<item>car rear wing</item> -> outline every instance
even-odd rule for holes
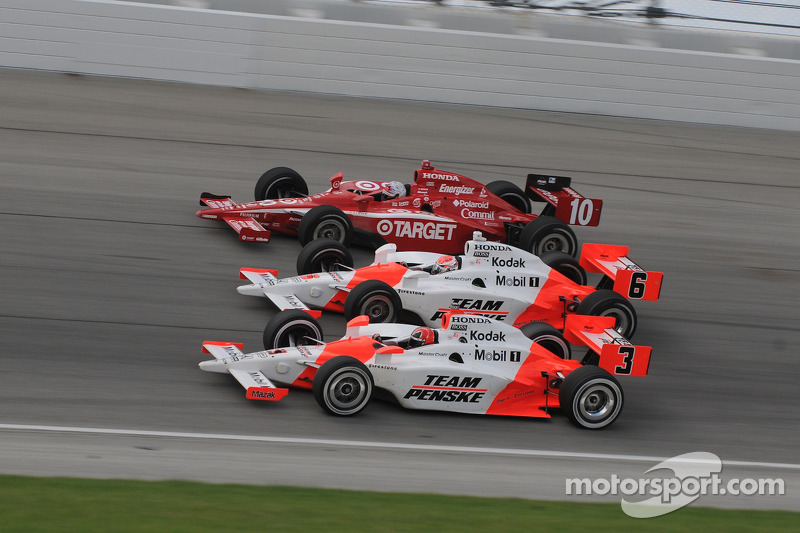
[[[562,221],[572,225],[587,226],[598,226],[603,204],[603,200],[587,198],[580,194],[571,187],[571,178],[564,176],[556,176],[537,174],[528,174],[525,191],[526,196],[536,202],[545,202],[549,204],[542,210],[541,215],[555,216]]]
[[[626,246],[585,243],[581,249],[580,264],[587,272],[601,273],[613,282],[613,290],[631,300],[649,300],[654,301],[660,298],[663,276],[662,272],[644,270],[627,256],[629,248]]]
[[[613,328],[615,321],[614,317],[602,316],[574,315],[567,315],[564,334],[567,341],[573,344],[589,346],[591,354],[596,354],[595,359],[598,366],[617,376],[646,376],[648,372],[652,350],[651,346],[634,345]],[[595,364],[591,360],[586,364]]]

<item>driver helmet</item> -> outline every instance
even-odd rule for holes
[[[437,259],[433,266],[431,270],[432,274],[438,274],[447,272],[458,269],[458,261],[455,256],[449,255],[443,255]]]
[[[384,182],[382,185],[382,190],[384,195],[386,199],[393,199],[405,196],[406,191],[405,187],[403,183],[399,181],[392,181],[388,182]]]
[[[435,343],[436,341],[436,333],[431,327],[419,327],[412,332],[408,343],[409,347],[419,347]]]

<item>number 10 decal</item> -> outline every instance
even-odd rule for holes
[[[586,198],[581,199],[577,198],[570,203],[571,210],[569,224],[575,225],[576,224],[584,226],[590,224],[594,211],[594,204],[592,199]]]

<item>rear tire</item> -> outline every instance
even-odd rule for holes
[[[529,200],[525,195],[521,188],[509,181],[499,180],[488,183],[486,187],[489,191],[520,211],[527,214],[531,213],[531,205]]]
[[[298,236],[300,243],[304,246],[314,240],[322,238],[335,240],[348,247],[352,238],[353,230],[351,219],[340,209],[329,205],[320,205],[309,210],[301,219],[298,230]]]
[[[606,427],[615,421],[621,412],[624,400],[623,391],[617,380],[608,372],[601,368],[593,366],[581,366],[569,373],[566,377],[559,390],[559,401],[561,408],[565,413],[570,421],[579,427],[587,429],[600,429]]]
[[[325,362],[317,371],[313,379],[312,386],[313,395],[318,404],[328,413],[337,416],[351,416],[357,414],[365,408],[371,399],[374,387],[373,377],[366,366],[358,360],[349,356],[337,356]]]
[[[539,322],[532,322],[521,327],[520,329],[525,336],[562,359],[571,359],[571,347],[561,332],[550,324]]]
[[[300,174],[288,167],[276,167],[265,172],[259,179],[255,187],[254,196],[256,201],[260,201],[268,199],[273,199],[303,197],[308,196],[308,189],[305,181]]]
[[[616,321],[614,328],[625,337],[630,340],[635,332],[638,324],[637,314],[632,304],[619,294],[611,290],[605,289],[601,289],[591,293],[579,303],[576,312],[577,314],[597,316],[613,316]]]
[[[354,262],[351,252],[343,245],[338,241],[331,239],[315,239],[303,247],[297,258],[296,266],[298,275],[302,275],[323,272],[328,272],[345,270],[354,266]]]
[[[578,241],[572,229],[564,222],[554,217],[548,216],[540,216],[525,226],[521,232],[519,246],[523,249],[539,256],[546,252],[557,251],[576,256],[578,249]]]
[[[402,303],[399,296],[395,290],[385,282],[377,280],[367,280],[356,285],[350,292],[345,300],[344,313],[347,321],[361,315],[367,315],[372,323],[396,322],[402,309]]]
[[[548,266],[566,277],[578,285],[586,285],[587,281],[587,275],[585,269],[580,265],[579,261],[572,256],[566,253],[557,251],[552,251],[541,254],[540,259]]]
[[[263,333],[264,348],[268,350],[272,349],[305,345],[316,345],[323,337],[322,329],[317,321],[305,311],[297,309],[292,309],[278,312],[267,324]]]

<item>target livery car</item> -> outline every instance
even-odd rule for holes
[[[331,238],[345,245],[355,242],[376,248],[388,242],[396,243],[398,249],[458,253],[475,230],[481,230],[488,240],[514,244],[538,254],[551,250],[560,250],[574,256],[577,252],[578,241],[570,225],[598,226],[603,201],[584,197],[573,189],[569,177],[529,174],[524,191],[509,181],[494,181],[486,185],[457,173],[436,169],[427,161],[423,161],[410,183],[358,180],[346,181],[341,172],[331,177],[329,190],[309,196],[307,184],[299,173],[287,167],[273,168],[262,175],[255,188],[255,202],[237,204],[228,197],[205,193],[201,195],[200,204],[208,207],[197,212],[198,217],[224,221],[236,231],[241,241],[268,242],[272,231],[298,237],[302,245],[318,238]],[[545,204],[540,214],[531,214],[531,201]]]

